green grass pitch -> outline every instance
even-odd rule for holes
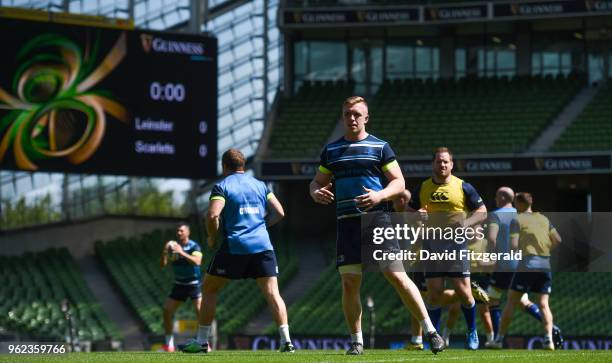
[[[435,356],[430,352],[411,352],[399,350],[367,350],[364,356],[346,356],[340,351],[309,351],[299,351],[294,354],[284,354],[268,351],[216,351],[209,354],[196,354],[141,352],[83,353],[75,353],[60,355],[0,355],[0,362],[22,361],[35,362],[39,361],[52,362],[153,362],[245,362],[342,362],[422,362],[426,361],[447,362],[541,362],[553,363],[558,362],[612,362],[612,352],[606,351],[560,351],[550,352],[546,351],[506,350],[493,351],[489,350],[472,351],[456,350],[448,350]]]

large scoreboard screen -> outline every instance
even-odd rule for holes
[[[122,30],[0,18],[0,41],[2,48],[0,59],[0,169],[193,178],[211,178],[217,175],[217,41],[214,37],[147,31]]]

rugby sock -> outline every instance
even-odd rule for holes
[[[416,335],[411,337],[411,344],[416,344],[414,345],[423,344],[423,339],[421,335]]]
[[[165,342],[166,346],[170,347],[174,347],[174,339],[173,335],[166,335],[165,338]]]
[[[360,332],[354,333],[351,334],[351,342],[354,343],[359,343],[363,345],[363,338],[361,330]]]
[[[196,339],[200,344],[207,343],[208,341],[211,330],[211,326],[209,325],[200,325],[198,331],[197,337]]]
[[[465,318],[468,329],[468,331],[471,331],[476,329],[476,318],[475,320],[476,312],[476,306],[475,301],[472,305],[467,307],[462,305],[461,307]]]
[[[425,318],[424,320],[420,321],[420,324],[424,332],[427,333],[435,332],[436,330],[435,326],[430,319],[431,318]],[[439,315],[438,318],[439,320]]]
[[[286,323],[285,325],[280,325],[279,328],[280,342],[281,346],[285,344],[287,342],[291,342],[289,331],[289,327]]]
[[[445,341],[449,339],[451,332],[451,330],[447,327],[446,326],[443,330],[442,337]]]
[[[494,338],[495,334],[493,333],[488,333],[486,339],[487,342],[493,342],[494,340]]]
[[[435,330],[438,331],[441,317],[441,309],[440,307],[428,306],[427,310],[430,318]]]
[[[525,308],[525,312],[527,313],[539,321],[542,321],[542,318],[539,307],[535,304],[531,303],[533,304],[531,304]]]
[[[501,320],[501,316],[502,312],[501,311],[500,306],[493,306],[495,307],[490,307],[490,312],[493,328],[494,334],[497,335],[499,331],[500,322]]]

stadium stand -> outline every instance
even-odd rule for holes
[[[369,101],[371,121],[368,126],[369,131],[392,145],[398,155],[429,155],[432,145],[446,145],[459,154],[490,153],[514,153],[524,151],[529,145],[576,95],[584,84],[584,80],[574,76],[553,78],[532,77],[496,78],[465,78],[458,80],[429,80],[414,79],[388,80],[383,83],[375,96]],[[334,120],[340,117],[339,106],[352,89],[348,84],[316,81],[305,83],[294,97],[282,100],[280,116],[273,129],[270,142],[270,158],[315,158],[329,137],[336,124]]]
[[[574,122],[568,127],[552,147],[552,151],[608,151],[612,149],[612,89],[607,87],[600,90]]]
[[[566,78],[516,77],[510,79],[502,78],[466,78],[458,80],[423,81],[419,79],[385,81],[370,103],[370,117],[369,131],[390,143],[399,155],[430,155],[432,145],[446,145],[458,154],[487,153],[510,153],[523,151],[558,114],[562,109],[577,93],[585,82],[577,77]]]
[[[310,82],[306,81],[294,97],[281,100],[279,119],[275,122],[270,141],[270,158],[286,158],[291,157],[306,158],[317,157],[323,145],[329,137],[341,115],[341,103],[351,93],[352,85],[345,82],[319,81]]]
[[[164,241],[176,238],[173,230],[163,231],[158,230],[144,235],[138,238],[119,238],[109,242],[96,242],[96,253],[101,259],[104,265],[132,308],[143,322],[148,332],[155,334],[163,334],[162,319],[162,305],[172,285],[172,272],[170,268],[159,269],[159,259]],[[216,315],[222,335],[233,333],[244,327],[249,320],[265,306],[265,302],[258,288],[253,280],[234,281],[222,291]],[[288,244],[284,242],[274,243],[281,272],[279,282],[282,287],[297,270],[297,255],[288,249]],[[196,320],[195,313],[190,303],[181,305],[174,319]],[[207,266],[213,254],[209,251],[205,253],[203,266]]]
[[[3,283],[0,287],[0,294],[3,298],[0,302],[0,327],[40,341],[64,341],[67,335],[68,323],[61,309],[62,301],[67,300],[70,305],[70,312],[73,318],[73,325],[80,341],[100,341],[109,339],[120,340],[122,336],[115,324],[111,322],[91,293],[82,277],[74,260],[66,248],[62,248],[33,253],[29,252],[21,256],[0,256],[0,274],[3,278]]]

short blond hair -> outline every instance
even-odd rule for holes
[[[441,147],[437,147],[434,151],[432,156],[432,160],[435,160],[438,154],[444,153],[448,153],[450,157],[450,160],[453,161],[453,154],[448,147],[442,146]]]
[[[363,103],[366,107],[368,106],[366,101],[363,97],[359,96],[350,96],[352,97],[348,97],[343,103],[343,106],[346,107],[350,107],[354,105],[359,103]]]

